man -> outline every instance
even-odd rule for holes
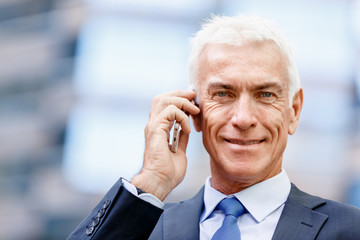
[[[272,22],[256,17],[239,16],[235,17],[214,17],[206,23],[193,40],[193,47],[190,59],[190,82],[195,91],[186,91],[180,90],[158,96],[154,98],[148,123],[145,130],[145,147],[142,171],[131,180],[131,184],[122,179],[117,182],[90,214],[69,237],[69,239],[233,239],[251,240],[260,239],[360,239],[360,210],[350,206],[306,194],[292,185],[282,167],[283,153],[286,146],[288,134],[294,134],[298,124],[303,102],[303,93],[290,49],[279,29]],[[203,143],[210,157],[211,176],[207,180],[205,185],[195,197],[184,202],[164,205],[161,201],[184,179],[186,168],[186,148],[190,131],[189,114],[192,118],[195,129],[202,132]],[[169,147],[169,132],[174,121],[180,122],[182,129],[178,150],[175,154]],[[236,205],[237,216],[229,215],[226,211]],[[222,205],[224,199],[231,201],[233,205]],[[232,237],[224,237],[230,232]]]

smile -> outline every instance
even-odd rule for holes
[[[264,140],[246,140],[230,139],[224,139],[228,142],[233,144],[242,145],[251,145],[258,144],[266,140],[262,139]]]

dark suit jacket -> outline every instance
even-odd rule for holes
[[[121,186],[121,181],[119,180],[104,197],[102,201],[95,207],[88,217],[83,220],[80,224],[67,239],[143,239],[159,240],[163,239],[174,240],[184,240],[199,239],[199,221],[203,206],[203,188],[191,199],[179,203],[165,204],[164,211],[134,196]],[[301,191],[293,184],[291,190],[272,239],[277,240],[308,240],[312,239],[325,240],[331,240],[335,239],[344,240],[360,240],[360,209],[344,204],[309,195]]]

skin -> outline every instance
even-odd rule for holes
[[[132,184],[146,192],[152,194],[162,201],[182,180],[185,175],[187,163],[186,153],[186,149],[190,132],[190,122],[189,117],[185,112],[192,115],[197,115],[201,110],[190,101],[195,98],[196,92],[180,90],[176,91],[156,96],[153,101],[148,122],[145,129],[145,146],[143,163],[143,167],[139,174],[134,177],[131,181]],[[171,152],[169,146],[169,138],[171,127],[175,120],[180,122],[182,129],[178,149],[176,153]]]
[[[298,124],[303,98],[301,89],[295,94],[293,106],[289,105],[287,69],[286,62],[276,45],[271,42],[251,42],[238,47],[221,44],[215,44],[206,47],[200,57],[199,84],[198,95],[200,103],[201,114],[195,118],[195,128],[203,133],[203,143],[209,154],[212,174],[212,187],[225,194],[232,194],[272,177],[281,172],[283,156],[287,141],[287,136],[294,133]]]
[[[303,101],[303,94],[302,89],[298,90],[293,99],[293,105],[289,104],[287,71],[285,61],[276,45],[270,42],[249,42],[241,46],[231,46],[224,44],[214,44],[206,46],[199,58],[199,80],[197,84],[197,95],[199,103],[199,108],[192,103],[196,92],[180,90],[155,97],[151,109],[149,121],[145,130],[145,146],[143,170],[130,181],[136,186],[162,200],[182,181],[185,175],[187,163],[186,156],[186,147],[190,130],[189,116],[184,111],[192,116],[195,129],[203,133],[203,143],[209,154],[212,177],[212,186],[219,191],[227,195],[238,192],[248,187],[272,177],[281,172],[283,154],[287,141],[287,136],[295,132],[298,123]],[[174,120],[180,122],[183,129],[177,153],[172,153],[168,146],[169,131]]]

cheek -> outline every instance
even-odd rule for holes
[[[202,113],[202,120],[203,132],[212,132],[215,130],[220,128],[223,124],[227,122],[226,117],[227,116],[229,116],[227,109],[227,108],[224,107],[219,105],[214,104],[212,105],[207,105],[203,106]]]
[[[264,126],[270,131],[273,144],[274,143],[278,143],[284,141],[286,142],[287,138],[289,124],[288,115],[286,112],[276,111],[275,113],[274,111],[270,113],[263,113],[268,115],[262,115],[264,116],[268,116],[265,121],[263,121]]]
[[[202,123],[202,130],[203,140],[204,144],[208,145],[212,145],[208,147],[214,148],[214,146],[216,139],[217,134],[222,127],[228,122],[224,117],[230,115],[225,113],[227,111],[222,107],[221,107],[214,105],[207,105],[209,106],[204,106],[202,110],[202,115],[201,119]]]

